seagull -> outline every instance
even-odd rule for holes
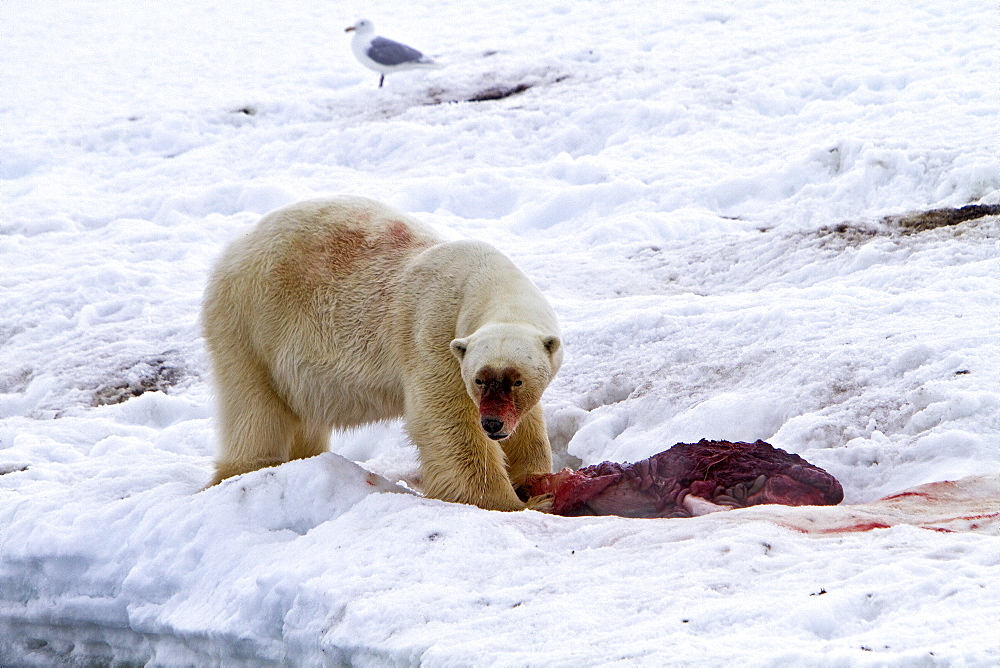
[[[434,68],[440,66],[414,48],[380,36],[376,36],[374,24],[370,20],[362,19],[353,25],[345,29],[345,32],[354,32],[351,45],[354,55],[362,65],[381,74],[379,88],[383,85],[385,75],[392,72],[420,68]]]

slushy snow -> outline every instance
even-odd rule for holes
[[[914,211],[1000,202],[1000,147],[995,4],[976,0],[805,4],[784,0],[649,3],[636,0],[480,3],[240,2],[90,3],[7,1],[0,7],[0,665],[602,665],[991,665],[1000,662],[1000,216],[917,232],[891,219]],[[558,466],[639,460],[683,441],[763,439],[830,471],[845,486],[845,506],[825,509],[754,508],[689,519],[562,518],[533,512],[497,513],[420,497],[417,458],[398,421],[333,435],[329,454],[238,477],[208,490],[214,446],[212,394],[197,314],[212,259],[267,211],[298,199],[350,193],[380,199],[453,236],[487,240],[509,255],[549,297],[562,322],[567,358],[543,400]],[[429,50],[441,69],[393,74],[380,91],[352,56],[343,28],[363,16]]]

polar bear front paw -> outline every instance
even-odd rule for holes
[[[550,493],[547,493],[531,497],[525,502],[526,509],[539,511],[540,512],[551,512],[554,502],[554,495]]]

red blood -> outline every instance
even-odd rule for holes
[[[517,423],[517,412],[513,402],[510,398],[491,394],[484,396],[480,403],[479,410],[482,418],[492,417],[500,419],[505,425],[505,431],[509,431]]]
[[[414,239],[407,224],[401,221],[393,221],[386,227],[386,238],[390,246],[394,248],[406,248],[412,245]]]
[[[871,521],[844,526],[816,530],[815,533],[829,534],[863,532],[875,529],[884,529],[891,528],[891,525],[881,522]]]
[[[898,499],[908,497],[921,497],[933,500],[934,496],[930,494],[919,492],[914,492],[904,492],[888,496],[882,500],[887,500]]]

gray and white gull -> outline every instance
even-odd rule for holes
[[[383,85],[386,74],[399,71],[422,68],[435,68],[439,66],[436,62],[426,57],[419,51],[411,47],[375,34],[374,24],[369,19],[361,19],[352,26],[346,28],[344,32],[354,32],[351,45],[354,55],[362,65],[381,74],[379,88]]]

